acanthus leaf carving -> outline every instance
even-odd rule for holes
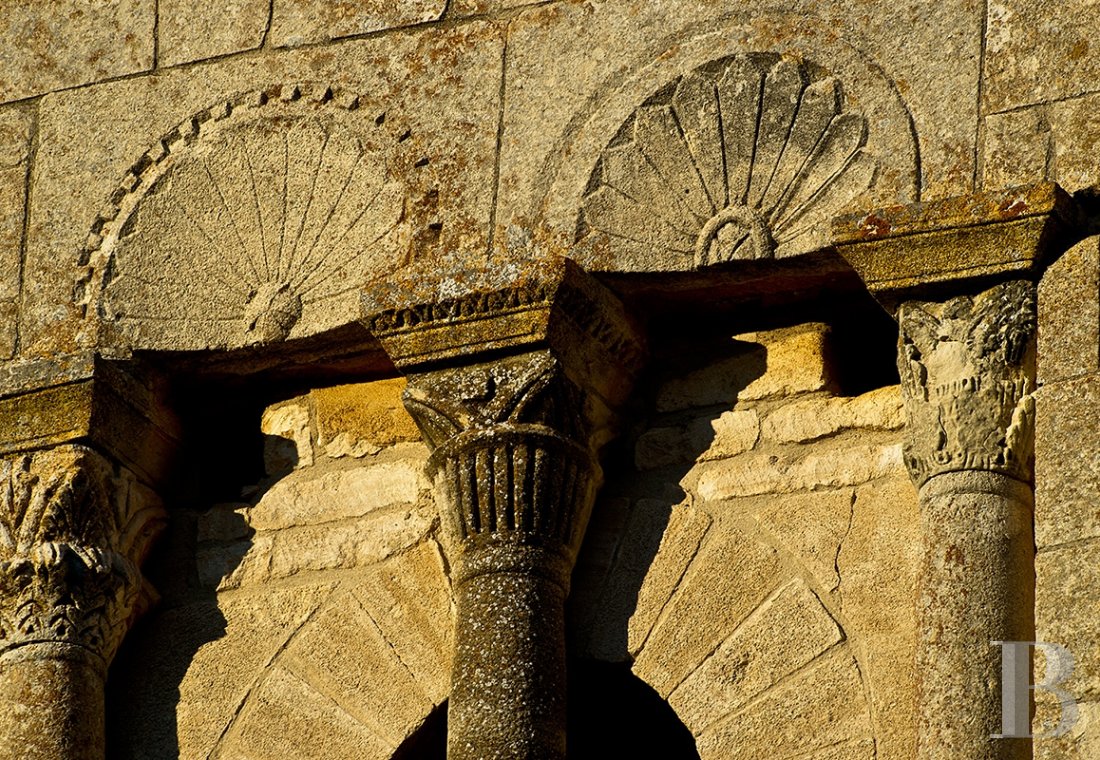
[[[131,622],[151,593],[140,574],[140,564],[163,523],[163,510],[152,494],[139,486],[128,472],[116,469],[99,454],[83,446],[73,445],[0,460],[0,652],[37,642],[78,645],[108,665]]]
[[[845,98],[838,80],[815,66],[791,57],[768,54],[739,54],[701,66],[657,92],[636,109],[604,151],[592,175],[581,215],[580,232],[604,235],[614,251],[620,248],[672,260],[690,260],[695,268],[744,259],[765,259],[805,253],[825,243],[823,225],[873,185],[878,163],[868,147],[867,119]]]
[[[974,296],[957,297],[943,303],[905,302],[899,308],[898,319],[901,328],[899,368],[909,421],[905,458],[914,480],[920,485],[938,473],[973,469],[1000,472],[1027,482],[1031,478],[1034,419],[1034,340],[1037,321],[1034,285],[1026,281],[1008,281]]]

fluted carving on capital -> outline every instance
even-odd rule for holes
[[[917,486],[944,472],[975,470],[997,472],[1025,481],[1031,480],[1034,433],[1034,375],[1036,318],[1035,286],[1026,280],[1004,282],[976,295],[956,297],[944,302],[907,301],[899,308],[900,344],[898,363],[908,419],[905,461]]]
[[[536,262],[410,274],[408,280],[385,283],[364,294],[365,323],[409,380],[404,402],[433,451],[428,465],[440,496],[444,532],[457,553],[459,575],[514,570],[550,569],[557,582],[565,584],[583,534],[600,476],[596,453],[611,434],[615,409],[625,398],[644,357],[643,347],[619,300],[570,260],[550,257]]]
[[[428,470],[452,508],[445,517],[450,538],[465,550],[494,545],[533,546],[562,552],[570,559],[577,551],[587,514],[582,514],[592,502],[599,469],[590,443],[591,420],[586,417],[584,392],[566,376],[562,364],[547,350],[411,377],[405,403],[433,449]]]
[[[30,644],[60,644],[81,647],[108,665],[134,617],[151,595],[139,570],[152,540],[163,524],[164,511],[151,491],[139,485],[128,471],[118,468],[92,449],[77,444],[0,459],[0,654]]]

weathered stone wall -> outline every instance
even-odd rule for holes
[[[349,2],[310,0],[8,2],[0,15],[0,379],[26,363],[97,347],[122,356],[135,348],[220,350],[315,333],[356,321],[358,287],[415,259],[563,248],[581,237],[578,209],[598,209],[598,165],[611,167],[622,126],[662,111],[668,83],[718,62],[798,60],[786,74],[843,87],[836,109],[856,114],[874,171],[827,211],[860,210],[1053,179],[1085,200],[1100,183],[1100,52],[1091,36],[1100,12],[1091,0],[716,1],[712,0],[425,0]],[[740,336],[704,359],[673,351],[656,359],[622,443],[616,444],[573,580],[568,633],[575,656],[630,664],[694,733],[704,757],[910,758],[916,742],[914,589],[920,539],[917,498],[901,460],[901,395],[895,385],[843,397],[824,326],[807,323]],[[108,683],[110,757],[390,757],[448,696],[452,601],[436,506],[424,470],[429,451],[400,402],[401,380],[309,389],[269,408],[262,419],[267,474],[236,502],[176,504],[154,561],[161,602],[127,637]],[[1065,687],[1080,700],[1081,719],[1067,737],[1036,741],[1036,758],[1091,758],[1100,753],[1100,664],[1095,620],[1098,480],[1095,410],[1100,390],[1100,253],[1093,237],[1054,263],[1041,284],[1036,453],[1037,637],[1073,650],[1078,669]],[[350,150],[297,176],[255,127],[263,108],[286,120],[298,108]],[[357,228],[340,256],[310,258],[332,220],[358,220],[359,207],[337,207],[364,154],[386,169],[361,181],[378,189],[378,229]],[[691,239],[662,260],[633,244],[582,252],[592,270],[663,268],[693,252]],[[716,188],[701,174],[672,195],[649,186],[640,206],[660,217]],[[275,228],[285,237],[288,218],[305,244],[296,268],[266,261]],[[778,177],[768,199],[796,186],[777,155],[774,172],[758,159],[743,171]],[[415,202],[389,204],[394,186],[416,189]],[[321,307],[309,302],[317,271],[327,279]],[[763,95],[748,122],[765,124],[772,102]],[[638,221],[638,208],[609,213],[610,223]],[[1044,694],[1038,716],[1051,721],[1056,712]],[[268,270],[241,253],[261,250]],[[332,207],[308,214],[315,197]],[[236,164],[217,163],[225,145]]]
[[[879,203],[938,198],[1049,177],[1076,191],[1095,180],[1092,70],[1099,65],[1083,34],[1092,5],[913,0],[888,6],[842,0],[747,5],[736,2],[414,2],[365,4],[292,2],[211,4],[192,0],[155,5],[118,2],[21,5],[6,14],[0,33],[4,73],[0,83],[0,209],[0,357],[34,357],[71,351],[85,334],[79,291],[86,279],[88,237],[132,183],[129,171],[181,123],[240,93],[298,81],[341,86],[362,99],[372,118],[383,110],[406,122],[438,169],[440,216],[445,247],[518,246],[537,221],[572,235],[579,198],[598,153],[635,106],[669,79],[705,61],[740,52],[794,52],[833,72],[864,109],[874,111],[883,157],[917,149],[913,191],[865,199]]]
[[[1038,370],[1041,387],[1037,397],[1035,534],[1036,538],[1036,634],[1039,640],[1063,644],[1073,653],[1076,669],[1064,686],[1078,702],[1079,721],[1066,736],[1036,742],[1037,758],[1088,758],[1100,751],[1100,654],[1095,617],[1097,529],[1097,450],[1093,444],[1100,350],[1098,280],[1100,273],[1100,240],[1092,236],[1071,249],[1045,275],[1039,289],[1040,320]],[[1060,719],[1056,697],[1047,693],[1038,699],[1039,713],[1050,729]],[[1045,667],[1045,659],[1039,656],[1037,668]]]

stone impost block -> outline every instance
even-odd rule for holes
[[[566,367],[566,372],[610,402],[620,401],[631,377],[640,369],[644,350],[630,318],[614,296],[569,259],[552,257],[529,263],[516,262],[464,265],[417,267],[369,287],[362,298],[366,324],[402,372],[418,372],[434,366],[470,363],[487,354],[548,349]]]
[[[170,458],[179,441],[178,422],[159,401],[156,379],[135,367],[129,372],[108,361],[86,354],[10,365],[0,379],[0,455],[27,451],[70,443],[87,444],[112,455],[154,485],[167,477]]]
[[[892,207],[862,214],[840,217],[833,222],[833,240],[841,256],[854,268],[869,289],[881,299],[894,305],[917,289],[950,282],[984,277],[1028,276],[1044,265],[1049,255],[1067,236],[1076,212],[1071,198],[1054,183],[1039,184],[957,197],[941,201]]]

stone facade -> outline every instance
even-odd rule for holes
[[[637,756],[830,760],[1090,760],[1100,756],[1100,665],[1096,413],[1100,405],[1100,163],[1093,2],[778,0],[642,0],[230,0],[13,3],[0,28],[0,758],[542,758]],[[1028,695],[1005,686],[1011,668],[996,642],[1047,642],[1073,654],[1069,678]],[[1034,648],[1033,683],[1058,663],[1054,648]]]

